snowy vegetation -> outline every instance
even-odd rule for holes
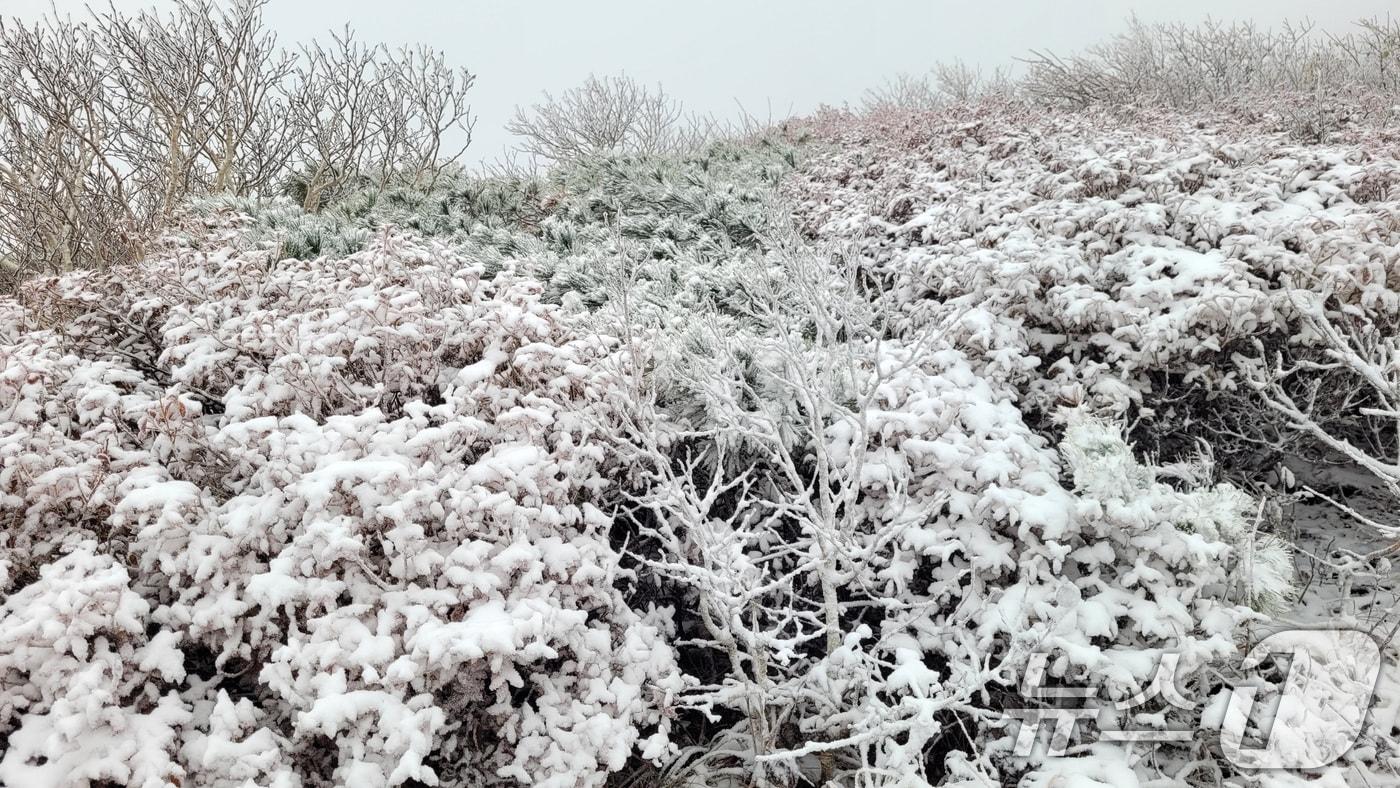
[[[289,192],[310,211],[363,186],[430,185],[453,168],[469,140],[472,122],[466,98],[474,75],[448,64],[443,54],[423,47],[394,48],[363,43],[347,30],[289,52],[263,22],[264,0],[174,0],[163,14],[150,9],[126,14],[113,5],[91,9],[79,20],[53,14],[33,24],[0,17],[0,285],[9,285],[30,275],[138,260],[186,200],[214,193],[259,198]]]
[[[1373,109],[1386,94],[1336,97],[1320,134],[1283,101],[1203,100],[1186,115],[1154,106],[1065,105],[1035,95],[1054,74],[990,85],[954,66],[928,101],[880,99],[861,112],[831,110],[720,140],[679,131],[654,145],[615,140],[559,149],[548,172],[475,177],[447,169],[419,181],[346,176],[316,197],[238,193],[199,197],[171,212],[138,261],[24,279],[0,303],[0,778],[4,786],[768,786],[1384,784],[1400,767],[1395,686],[1386,683],[1363,742],[1334,764],[1304,775],[1240,771],[1205,734],[1150,747],[1145,758],[1082,743],[1061,759],[1018,756],[1006,709],[1043,706],[1022,681],[1040,669],[1052,687],[1103,686],[1076,743],[1101,730],[1200,731],[1201,714],[1157,699],[1133,709],[1167,650],[1181,654],[1176,689],[1204,705],[1221,700],[1248,645],[1271,626],[1303,620],[1394,633],[1390,563],[1400,529],[1400,140]],[[545,113],[551,135],[571,129],[570,107],[623,82],[595,81]],[[664,93],[630,94],[675,121]]]

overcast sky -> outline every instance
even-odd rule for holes
[[[307,40],[348,23],[365,39],[393,44],[426,43],[445,51],[452,60],[477,74],[472,103],[478,122],[470,159],[492,159],[511,139],[502,127],[516,105],[532,103],[543,90],[561,91],[588,76],[623,72],[647,82],[659,82],[695,111],[737,115],[736,100],[753,115],[781,114],[859,99],[862,91],[899,72],[920,73],[937,61],[959,59],[988,69],[1009,64],[1032,48],[1069,53],[1120,31],[1131,12],[1146,20],[1251,19],[1265,25],[1309,17],[1321,28],[1344,31],[1355,19],[1387,14],[1396,0],[1196,0],[1120,0],[992,0],[977,2],[786,0],[715,0],[682,3],[659,0],[524,2],[497,0],[271,0],[266,16],[285,44]],[[49,0],[0,0],[0,13],[36,19],[49,8]],[[53,0],[60,12],[81,12],[84,0]],[[116,0],[118,9],[139,9],[159,2]]]

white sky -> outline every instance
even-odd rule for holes
[[[469,67],[478,77],[471,101],[479,123],[468,159],[491,159],[512,140],[502,127],[517,104],[533,103],[544,89],[559,92],[588,76],[623,72],[648,83],[660,82],[692,110],[735,116],[737,99],[750,113],[781,115],[859,99],[862,91],[899,72],[923,73],[936,61],[958,59],[987,68],[1009,64],[1033,48],[1069,53],[1120,31],[1131,12],[1146,20],[1251,19],[1263,25],[1307,17],[1324,29],[1344,30],[1357,18],[1387,15],[1396,0],[1178,0],[1171,2],[1136,0],[1004,0],[919,2],[915,0],[718,0],[685,4],[660,0],[605,0],[537,2],[496,0],[270,0],[266,18],[285,44],[308,40],[348,22],[363,38],[392,44],[425,43],[445,51],[453,62]],[[0,0],[0,14],[34,20],[49,8],[50,0]],[[60,12],[81,12],[84,0],[52,0]],[[162,0],[114,0],[120,10],[160,4]]]

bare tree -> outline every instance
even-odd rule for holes
[[[885,81],[881,86],[865,90],[862,102],[867,111],[898,108],[920,111],[935,109],[943,105],[944,99],[927,75],[918,75],[901,73]]]
[[[599,153],[658,154],[681,152],[702,143],[706,137],[705,124],[687,116],[682,103],[666,94],[660,86],[650,88],[626,76],[599,77],[591,76],[583,84],[556,96],[546,93],[543,100],[528,109],[518,107],[506,129],[522,138],[520,150],[535,159],[550,162],[568,161]]]
[[[960,59],[939,64],[934,67],[933,74],[939,93],[954,102],[968,102],[995,95],[1006,95],[1012,93],[1014,88],[1009,72],[1003,68],[997,68],[987,75],[978,67],[970,66]]]
[[[37,24],[31,27],[0,22],[0,166],[5,188],[0,191],[0,254],[10,279],[28,270],[63,270],[82,263],[103,263],[124,258],[143,225],[139,191],[134,184],[136,174],[120,159],[122,139],[109,79],[111,69],[102,58],[92,31],[82,26]]]
[[[213,191],[256,192],[266,190],[291,153],[290,130],[285,122],[285,100],[278,94],[290,72],[292,57],[277,48],[275,36],[261,25],[262,0],[238,0],[226,9],[211,0],[179,0],[174,12],[163,18],[150,11],[127,17],[112,7],[100,17],[103,33],[96,42],[109,66],[112,90],[120,105],[122,160],[144,179],[153,196],[155,218],[165,221],[186,195]]]
[[[302,132],[296,156],[304,186],[303,207],[315,211],[328,196],[357,183],[382,187],[403,175],[418,184],[435,181],[445,166],[458,160],[470,140],[471,122],[465,97],[475,78],[467,70],[449,67],[441,54],[422,47],[393,51],[381,45],[362,45],[348,28],[332,37],[328,44],[317,43],[304,47],[296,76],[296,91],[292,100],[291,123]],[[455,130],[462,135],[462,142],[451,154],[445,154],[446,137]]]
[[[191,197],[217,192],[256,197],[283,187],[290,171],[300,175],[307,209],[317,209],[329,195],[355,183],[384,187],[393,181],[428,187],[460,157],[470,139],[471,122],[465,98],[474,78],[466,70],[450,67],[440,53],[423,47],[398,50],[360,44],[347,32],[295,54],[282,49],[263,21],[264,0],[176,0],[172,12],[126,14],[112,5],[82,21],[50,16],[31,26],[0,20],[0,207],[0,264],[6,284],[33,273],[128,261],[140,255],[146,241]]]

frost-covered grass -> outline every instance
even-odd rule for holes
[[[775,139],[722,143],[690,156],[584,159],[534,181],[451,179],[429,193],[355,193],[321,213],[225,200],[196,204],[143,264],[32,281],[0,306],[0,776],[3,784],[232,785],[1000,785],[1098,775],[1090,785],[1258,783],[1226,762],[1207,736],[1164,746],[1134,765],[1118,749],[1077,748],[1066,761],[1015,758],[1004,717],[1035,654],[1049,654],[1051,683],[1104,686],[1103,715],[1083,729],[1197,727],[1186,710],[1159,703],[1134,715],[1112,705],[1149,685],[1163,650],[1181,652],[1181,692],[1218,700],[1254,631],[1306,614],[1387,632],[1385,605],[1352,602],[1356,588],[1387,594],[1388,548],[1400,308],[1400,158],[1385,130],[1355,127],[1330,144],[1302,144],[1256,117],[1051,112],[988,102],[938,113],[819,114]],[[1396,767],[1391,730],[1381,725],[1323,779],[1382,779]],[[1356,509],[1349,521],[1323,495]]]

